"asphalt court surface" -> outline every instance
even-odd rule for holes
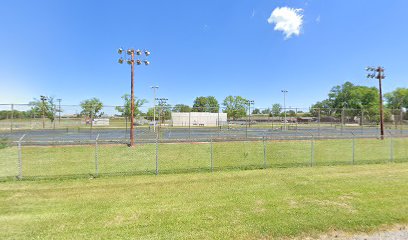
[[[226,127],[220,128],[216,127],[192,128],[182,128],[162,127],[159,131],[159,139],[164,140],[172,141],[191,139],[208,139],[212,138],[225,139],[235,139],[258,138],[266,137],[271,138],[278,138],[297,139],[303,137],[336,138],[344,138],[356,136],[359,137],[373,137],[379,135],[379,129],[374,127],[326,127],[322,128],[310,127],[289,127],[286,131],[282,128],[260,128],[255,126],[247,127]],[[0,132],[0,138],[13,141],[17,141],[24,135],[23,141],[42,141],[46,142],[65,141],[82,141],[95,140],[97,137],[101,141],[109,140],[114,141],[126,141],[129,137],[129,129],[74,129],[64,129],[28,130],[4,131]],[[156,135],[152,129],[144,128],[135,128],[135,141],[155,141]],[[408,135],[408,129],[393,128],[385,129],[385,135],[396,135],[394,136]]]

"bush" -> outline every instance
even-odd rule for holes
[[[0,138],[0,149],[3,149],[9,146],[8,141],[8,139],[6,138]]]

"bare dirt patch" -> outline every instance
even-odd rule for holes
[[[316,238],[314,237],[303,237],[295,238],[296,240],[300,239],[311,240],[408,240],[408,225],[400,225],[389,228],[380,228],[380,230],[368,233],[349,233],[335,230],[327,234],[322,235]]]

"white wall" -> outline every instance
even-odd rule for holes
[[[190,126],[204,126],[221,126],[227,124],[227,114],[225,113],[216,113],[202,112],[180,113],[176,112],[172,112],[171,114],[173,126]]]

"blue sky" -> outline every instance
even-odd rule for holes
[[[408,41],[408,13],[408,1],[402,0],[381,1],[377,0],[333,0],[329,1],[305,0],[243,0],[147,1],[87,1],[73,0],[67,1],[41,0],[35,1],[3,0],[0,7],[0,103],[25,103],[42,94],[63,99],[63,104],[77,104],[83,99],[98,97],[107,105],[121,104],[121,96],[130,91],[130,66],[117,64],[117,47],[149,49],[152,54],[149,58],[151,66],[138,66],[135,72],[136,96],[152,101],[151,85],[159,85],[158,97],[167,97],[170,104],[183,103],[191,105],[196,96],[214,95],[220,102],[228,95],[238,95],[255,100],[255,107],[267,107],[283,101],[281,89],[288,89],[287,106],[308,107],[313,103],[325,98],[332,86],[348,81],[361,85],[377,86],[377,82],[365,78],[365,67],[369,65],[381,65],[385,67],[387,77],[384,82],[384,91],[388,92],[397,87],[407,87]],[[298,35],[294,34],[286,39],[284,31],[275,30],[275,23],[267,23],[273,10],[283,7],[288,7],[303,16]]]

